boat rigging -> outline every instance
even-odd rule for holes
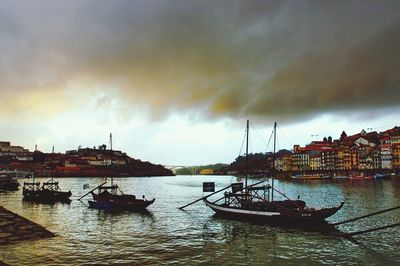
[[[88,201],[90,209],[91,208],[109,210],[120,210],[118,209],[130,210],[143,211],[150,205],[154,203],[155,199],[147,200],[143,194],[142,199],[138,198],[134,195],[124,194],[117,184],[114,184],[113,176],[112,178],[111,176],[109,185],[106,184],[108,183],[107,179],[101,184],[87,193],[78,200],[80,200],[91,193],[93,199]],[[110,148],[111,163],[112,161],[112,156],[113,152],[112,147],[112,134],[110,134]],[[97,188],[97,194],[95,191]]]
[[[214,211],[216,215],[231,219],[244,219],[254,221],[261,221],[265,223],[284,225],[290,225],[294,224],[301,225],[307,225],[317,223],[326,223],[325,219],[331,216],[341,209],[344,203],[343,202],[336,206],[328,208],[319,208],[321,209],[307,207],[303,200],[293,200],[288,198],[274,187],[275,164],[276,148],[276,132],[277,122],[274,123],[274,142],[273,161],[271,174],[271,183],[262,184],[266,181],[264,180],[251,185],[248,184],[248,146],[249,122],[247,119],[246,130],[246,171],[244,183],[236,183],[226,188],[223,197],[213,202],[209,201],[209,196],[213,195],[214,193],[202,198],[203,202]],[[276,200],[273,193],[277,193],[286,198],[283,200]],[[182,209],[188,205],[181,207]]]
[[[44,203],[64,202],[67,203],[71,202],[70,198],[72,194],[71,191],[66,192],[62,191],[59,186],[59,182],[54,180],[53,176],[47,181],[42,183],[40,186],[40,182],[35,181],[35,152],[34,154],[33,160],[34,162],[34,170],[32,174],[32,182],[24,182],[23,187],[23,200]],[[53,148],[53,155],[54,153],[54,146]]]

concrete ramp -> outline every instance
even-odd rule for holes
[[[53,237],[55,235],[43,227],[16,214],[0,206],[0,245],[5,245],[27,240],[37,240],[45,238]]]

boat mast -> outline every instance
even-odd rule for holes
[[[54,146],[52,146],[52,151],[51,160],[52,174],[51,180],[52,184],[54,181],[53,177],[54,178],[53,174],[54,176],[54,165],[53,160],[54,156],[53,158],[54,154]]]
[[[110,140],[109,138],[110,145],[110,149],[112,152],[112,133],[110,133]],[[113,186],[113,175],[111,178],[111,186]],[[112,153],[111,155],[111,165],[112,163]]]
[[[33,154],[33,162],[34,166],[33,168],[33,172],[32,176],[33,176],[32,180],[33,186],[35,189],[35,184],[34,186],[35,180],[36,164],[36,159],[37,155],[36,157],[37,151],[37,144],[35,144],[35,150]]]
[[[245,188],[247,188],[248,171],[248,148],[249,132],[249,120],[247,120],[246,131],[246,167],[245,184]]]
[[[277,122],[275,122],[274,125],[274,130],[273,128],[274,136],[274,144],[273,157],[272,174],[272,186],[271,197],[271,201],[273,201],[274,191],[274,183],[275,167],[276,151],[276,132]]]
[[[113,149],[112,144],[112,133],[110,133],[110,141],[109,139],[110,145],[110,150],[112,150]]]
[[[35,153],[33,156],[33,165],[34,163],[33,167],[32,180],[33,185],[35,182],[35,174],[36,168],[35,157]]]

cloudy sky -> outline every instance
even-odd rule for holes
[[[400,124],[400,1],[260,1],[207,1],[107,0],[65,1],[37,1],[0,0],[0,138],[33,150],[35,143],[43,152],[50,152],[53,145],[58,152],[76,148],[80,145],[92,147],[108,142],[109,133],[113,133],[115,147],[136,158],[162,164],[179,165],[230,162],[238,155],[241,147],[246,119],[252,120],[253,129],[251,152],[265,151],[273,122],[278,121],[280,130],[278,148],[287,148],[296,143],[303,144],[330,135],[336,139],[344,129],[349,135],[365,129],[380,131]]]

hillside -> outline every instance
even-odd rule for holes
[[[107,150],[104,148],[79,148],[81,149],[68,151],[65,154],[61,153],[45,153],[38,151],[31,152],[24,150],[24,152],[12,154],[3,154],[0,157],[0,168],[14,171],[35,172],[35,176],[79,177],[126,176],[169,176],[174,175],[172,171],[161,165],[154,164],[149,162],[144,162],[138,159],[132,158],[125,153],[117,150]]]

